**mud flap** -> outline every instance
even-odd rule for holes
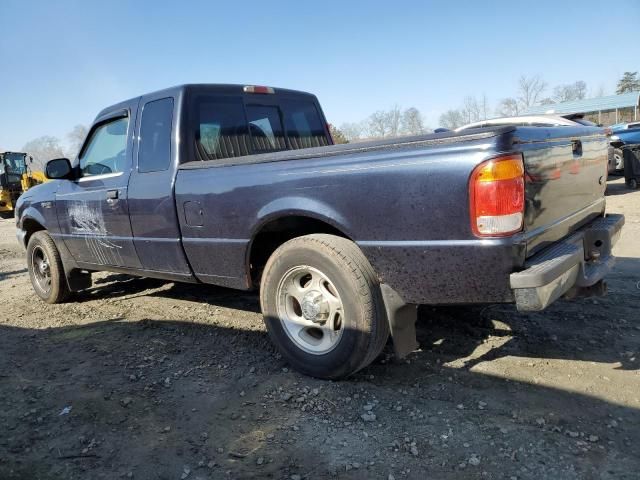
[[[71,269],[67,272],[65,268],[65,274],[68,286],[71,292],[76,292],[87,289],[91,287],[92,283],[91,273],[77,269]]]
[[[415,326],[417,318],[417,305],[413,304],[406,304],[399,294],[389,286],[385,284],[380,285],[394,346],[394,351],[397,357],[401,359],[405,357],[410,353],[418,349],[418,345]]]

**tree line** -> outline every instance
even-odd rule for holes
[[[363,121],[359,122],[343,123],[338,128],[332,127],[332,135],[336,143],[345,143],[367,138],[381,138],[402,136],[419,135],[433,131],[425,125],[424,117],[418,109],[413,106],[403,110],[399,105],[395,105],[388,110],[379,110],[373,113]]]
[[[78,124],[66,136],[68,144],[63,146],[59,138],[47,135],[36,138],[28,142],[23,146],[22,150],[32,157],[34,162],[32,168],[36,170],[43,170],[46,162],[52,159],[65,157],[72,159],[76,157],[81,147],[88,132],[87,126]]]
[[[479,98],[472,96],[465,97],[461,107],[448,110],[439,117],[440,126],[452,129],[471,123],[494,117],[507,117],[520,115],[529,107],[539,105],[552,105],[559,103],[587,98],[587,83],[581,80],[556,86],[550,92],[547,84],[540,75],[524,76],[518,78],[516,96],[501,99],[493,110],[488,105],[485,94]],[[616,94],[636,91],[640,91],[640,79],[637,72],[625,72],[617,84]],[[591,97],[605,96],[604,87],[600,87],[591,93]]]

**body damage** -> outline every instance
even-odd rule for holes
[[[87,248],[90,252],[96,263],[100,265],[120,265],[123,263],[120,253],[121,246],[116,244],[109,239],[110,234],[106,227],[103,214],[102,209],[100,204],[96,205],[86,201],[68,201],[67,214],[71,228],[71,234],[83,238]]]

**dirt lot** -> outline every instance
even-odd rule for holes
[[[399,364],[388,355],[347,381],[326,382],[304,377],[289,369],[267,340],[256,295],[215,288],[188,286],[111,274],[95,275],[94,288],[64,305],[46,306],[33,296],[22,252],[15,241],[13,220],[0,221],[0,479],[109,479],[326,478],[391,479],[414,478],[504,478],[509,479],[638,478],[640,472],[640,191],[629,192],[620,179],[610,183],[609,211],[626,213],[627,224],[616,250],[620,259],[606,298],[557,303],[544,314],[518,314],[513,307],[496,305],[468,308],[423,308],[418,332],[422,350]]]

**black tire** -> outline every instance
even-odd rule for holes
[[[285,359],[297,370],[307,375],[325,379],[339,379],[354,373],[370,364],[382,351],[389,336],[389,329],[378,279],[368,260],[353,242],[337,236],[324,234],[315,234],[295,238],[281,245],[270,257],[263,272],[260,293],[262,310],[269,335]],[[332,350],[322,354],[309,353],[295,343],[285,329],[278,313],[278,288],[289,271],[301,266],[319,270],[330,279],[340,297],[344,314],[341,324],[341,335]]]
[[[638,188],[638,183],[636,179],[630,179],[626,181],[627,185],[630,189],[634,190]]]
[[[63,302],[69,297],[70,293],[64,272],[63,266],[59,252],[53,241],[47,232],[43,231],[38,231],[33,234],[29,240],[27,248],[27,264],[30,277],[33,288],[38,297],[47,303],[53,304]],[[46,263],[46,268],[41,268],[43,259]],[[47,276],[49,279],[47,289]]]

